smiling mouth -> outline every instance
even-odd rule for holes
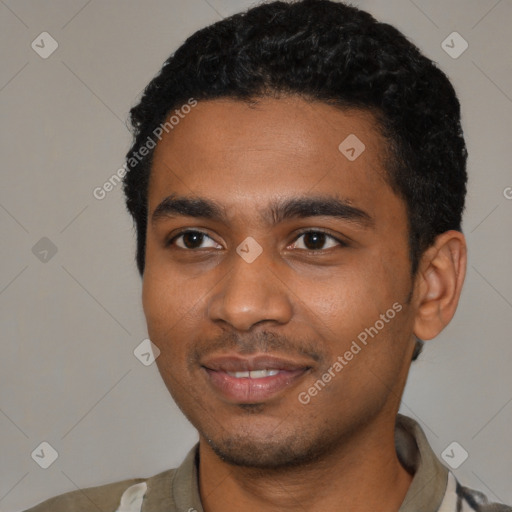
[[[201,365],[209,384],[215,393],[224,401],[236,404],[252,404],[265,402],[280,395],[292,386],[312,368],[309,364],[266,355],[247,357],[236,355],[213,358],[206,361]]]

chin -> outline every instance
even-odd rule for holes
[[[271,440],[267,439],[259,439],[246,434],[217,439],[207,438],[210,446],[216,455],[230,465],[258,469],[282,469],[306,465],[322,457],[330,448],[326,439],[314,439],[310,438],[307,442],[294,434],[286,438]]]

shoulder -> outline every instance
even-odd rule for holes
[[[170,469],[149,478],[138,478],[128,479],[99,486],[81,489],[65,493],[51,498],[23,512],[96,512],[99,510],[112,511],[116,511],[120,504],[122,496],[128,488],[140,483],[154,483],[165,481],[172,477],[175,471],[174,469]]]
[[[508,505],[496,503],[492,503],[482,492],[462,486],[455,477],[452,472],[449,472],[445,496],[437,512],[512,512],[512,508]]]
[[[512,512],[512,507],[508,505],[490,502],[490,501],[484,493],[462,486],[457,480],[456,489],[460,510],[464,511],[466,510],[480,512]]]

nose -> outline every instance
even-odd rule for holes
[[[240,331],[249,331],[256,323],[271,322],[279,324],[286,324],[292,316],[292,305],[289,299],[289,290],[282,278],[278,277],[277,269],[273,268],[270,257],[266,257],[265,251],[250,264],[236,253],[231,256],[230,269],[225,277],[214,291],[208,302],[208,313],[211,320],[217,322],[224,322]]]

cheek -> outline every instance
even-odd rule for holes
[[[169,318],[174,310],[172,302],[172,296],[169,292],[169,287],[165,280],[161,276],[157,277],[156,274],[151,267],[146,266],[143,280],[142,293],[142,298],[143,308],[149,331],[159,327],[165,317]],[[167,311],[168,315],[163,314]]]
[[[169,275],[169,272],[148,267],[144,275],[142,291],[142,301],[149,334],[157,340],[166,341],[161,339],[170,333],[180,329],[188,314],[197,300],[197,295],[194,291],[193,284],[182,283],[176,276]]]
[[[149,264],[144,275],[142,290],[142,300],[149,338],[160,350],[160,355],[157,360],[158,367],[172,373],[181,373],[185,370],[191,344],[201,330],[203,320],[205,316],[205,295],[208,289],[202,279],[189,279],[177,270],[168,265],[153,265]]]
[[[318,282],[311,283],[307,296],[307,304],[321,317],[328,323],[336,326],[335,332],[338,332],[340,327],[357,326],[371,318],[376,317],[392,305],[388,302],[396,294],[390,290],[389,277],[380,273],[378,266],[372,266],[372,262],[368,261],[357,266],[353,265],[333,270],[328,280],[318,285]]]
[[[338,269],[324,282],[311,283],[305,300],[302,314],[310,318],[310,322],[317,327],[317,332],[324,340],[326,350],[330,353],[330,359],[335,360],[336,356],[349,349],[353,340],[357,340],[359,335],[375,345],[378,341],[377,349],[365,350],[366,356],[356,358],[362,361],[372,354],[379,357],[381,362],[388,361],[390,355],[395,350],[393,346],[403,332],[406,315],[404,302],[407,296],[409,283],[407,273],[400,269],[387,258],[368,258],[359,265],[353,265]],[[392,306],[401,309],[398,313]]]
[[[156,361],[157,366],[164,381],[172,395],[176,392],[176,376],[181,375],[185,364],[185,347],[182,341],[186,334],[185,330],[190,328],[186,313],[187,305],[181,286],[179,294],[173,281],[161,272],[155,272],[149,267],[144,275],[142,294],[143,309],[146,319],[148,335],[151,340],[160,350],[160,354]]]
[[[146,263],[142,286],[142,299],[144,311],[149,329],[162,328],[176,322],[186,311],[189,306],[189,298],[193,291],[193,282],[184,281],[183,277],[174,265],[170,264],[168,252],[160,247],[154,237],[148,232],[146,244]]]

